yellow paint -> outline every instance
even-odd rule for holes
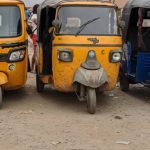
[[[36,54],[36,65],[37,69],[36,67],[38,74],[41,74],[42,73],[43,63],[43,59],[42,55],[43,57],[42,44],[40,43],[39,42],[37,47]]]
[[[8,78],[6,74],[1,72],[0,73],[0,85],[2,85],[8,82]]]
[[[104,90],[111,90],[115,88],[118,76],[120,63],[110,63],[109,60],[109,56],[110,52],[116,50],[120,50],[122,49],[121,45],[122,41],[120,36],[105,36],[101,37],[95,36],[76,36],[78,37],[70,36],[57,36],[56,38],[55,36],[54,44],[73,44],[73,46],[54,46],[53,49],[53,71],[54,85],[57,90],[62,91],[72,91],[73,89],[72,84],[75,72],[86,59],[88,54],[89,50],[94,50],[96,53],[97,59],[98,61],[106,71],[109,78],[109,82],[106,89]],[[57,59],[58,57],[58,49],[60,49],[61,48],[68,49],[73,51],[73,62],[62,62]],[[91,38],[95,38],[99,39],[101,45],[108,45],[107,47],[100,47],[94,46],[91,42],[86,39]],[[87,46],[75,46],[79,44],[90,44]],[[113,46],[109,46],[109,45],[115,45]],[[79,42],[82,41],[81,43]]]
[[[25,84],[27,77],[28,58],[28,56],[27,47],[26,50],[26,55],[24,60],[20,62],[12,63],[4,62],[0,62],[0,75],[3,74],[5,74],[7,76],[8,80],[8,82],[2,86],[6,90],[16,89],[21,88]],[[18,6],[19,8],[21,13],[22,31],[22,35],[18,37],[12,38],[0,38],[0,44],[10,43],[23,42],[27,40],[26,25],[26,21],[25,14],[24,5],[21,1],[13,0],[15,1],[9,0],[1,0],[0,3],[0,5],[11,6],[9,5]],[[2,49],[0,46],[0,54],[6,54],[10,52],[10,51],[20,47],[13,47]],[[15,64],[15,69],[12,71],[9,70],[8,67],[11,64]]]
[[[115,88],[118,77],[119,71],[120,63],[111,63],[109,60],[109,55],[111,51],[120,50],[122,49],[122,40],[121,36],[92,36],[70,36],[72,35],[59,36],[54,34],[53,46],[52,53],[53,51],[52,57],[53,69],[52,67],[53,73],[53,83],[56,90],[66,92],[73,91],[73,81],[74,75],[76,71],[80,66],[86,60],[89,50],[94,50],[96,53],[97,59],[98,61],[102,66],[105,70],[108,76],[109,80],[108,84],[102,89],[105,90],[111,90]],[[112,7],[116,7],[115,5],[109,2],[65,2],[58,6],[56,13],[60,7],[66,5],[76,5],[101,6],[108,7],[108,6]],[[73,54],[73,61],[71,62],[62,62],[58,60],[58,51],[60,48],[72,50]],[[39,67],[38,69],[40,70],[39,73],[42,74],[42,67],[43,63],[42,54],[42,47],[41,47],[40,48]],[[88,38],[97,38],[99,41],[100,46],[96,44],[94,46],[93,42],[89,41]],[[40,47],[42,44],[43,43],[40,43]]]

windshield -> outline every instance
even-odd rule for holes
[[[59,34],[82,35],[118,35],[117,20],[116,10],[114,8],[110,7],[94,7],[86,6],[82,7],[72,6],[65,6],[60,8],[58,14],[58,18],[61,23],[61,28],[59,32]]]
[[[14,6],[0,6],[0,35],[1,39],[3,36],[4,38],[7,37],[16,37],[20,35],[21,35],[22,30],[21,25],[21,20],[20,9],[18,7]]]

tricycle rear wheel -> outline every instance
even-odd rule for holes
[[[87,98],[87,109],[90,114],[95,114],[96,110],[96,93],[95,89],[91,88],[87,88],[87,96],[86,94]]]
[[[2,107],[2,102],[3,98],[2,91],[2,87],[0,85],[0,110]]]
[[[129,82],[127,78],[124,74],[121,74],[120,77],[120,89],[125,92],[127,92],[129,89]]]
[[[38,93],[42,93],[44,90],[44,83],[39,79],[38,72],[36,75],[36,88]]]

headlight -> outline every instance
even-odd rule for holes
[[[115,62],[120,62],[122,58],[122,51],[120,50],[118,51],[111,51],[110,56],[110,62],[117,63]]]
[[[96,56],[95,52],[92,50],[90,52],[89,50],[88,57],[91,58],[95,58]]]
[[[71,50],[59,49],[58,52],[58,60],[66,62],[72,62],[73,60],[73,54]]]
[[[13,62],[22,61],[24,59],[26,51],[25,52],[25,48],[23,49],[12,50],[10,54],[8,62],[9,60],[9,62]]]

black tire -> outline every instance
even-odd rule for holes
[[[44,90],[44,84],[39,78],[38,73],[36,73],[36,88],[38,93],[42,93]]]
[[[95,114],[96,110],[96,103],[97,99],[96,101],[97,97],[96,99],[96,93],[95,89],[91,88],[87,88],[87,109],[90,114]]]
[[[0,85],[0,109],[2,109],[2,102],[3,98],[2,87]]]
[[[125,92],[127,92],[129,89],[129,82],[127,78],[124,74],[121,74],[120,77],[120,89]]]

